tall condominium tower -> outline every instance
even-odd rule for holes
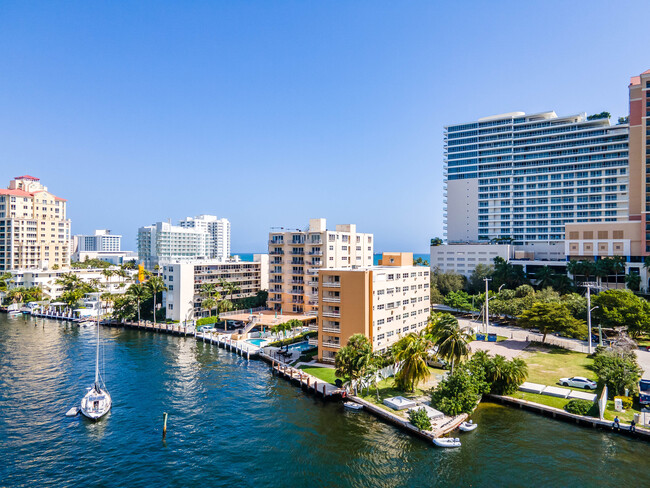
[[[224,261],[230,257],[230,223],[228,219],[224,218],[219,219],[215,216],[211,215],[200,215],[193,218],[189,217],[179,222],[179,225],[184,228],[189,228],[202,229],[206,231],[208,235],[208,241],[207,245],[209,258]]]
[[[521,111],[479,119],[475,122],[446,126],[445,131],[445,213],[446,239],[448,243],[481,243],[506,238],[514,244],[540,251],[556,250],[564,254],[565,224],[627,221],[629,196],[628,153],[628,138],[629,128],[627,124],[612,125],[607,117],[596,116],[588,117],[584,114],[559,117],[553,112],[527,115]]]
[[[10,182],[8,189],[0,189],[0,271],[55,267],[60,268],[70,267],[70,220],[66,218],[66,200],[51,194],[38,178],[26,175],[17,177]]]
[[[279,311],[316,314],[318,310],[318,270],[322,268],[355,268],[373,264],[374,239],[372,234],[357,233],[355,224],[337,225],[334,231],[326,229],[326,219],[310,219],[308,230],[284,230],[269,233],[269,306]]]

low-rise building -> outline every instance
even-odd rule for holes
[[[426,326],[430,310],[430,271],[427,267],[413,266],[413,253],[384,253],[379,265],[360,267],[355,269],[345,268],[320,269],[318,274],[320,285],[318,293],[320,306],[318,313],[318,339],[311,342],[318,344],[318,359],[325,362],[333,362],[336,354],[341,347],[346,345],[349,337],[358,333],[363,334],[371,341],[374,351],[384,351],[407,333],[420,331]]]
[[[513,258],[515,253],[514,246],[507,244],[449,244],[445,245],[430,246],[430,266],[432,270],[445,273],[449,272],[463,275],[469,278],[472,273],[478,264],[488,265],[492,265],[495,257],[500,257],[507,261]]]
[[[214,283],[222,297],[233,300],[255,296],[259,291],[268,289],[268,254],[254,254],[254,261],[242,261],[234,259],[229,261],[211,260],[199,260],[192,262],[169,263],[162,266],[163,279],[167,288],[163,300],[167,318],[173,320],[183,321],[195,319],[209,315],[209,311],[202,308],[201,286],[206,283]],[[233,295],[229,297],[221,285],[222,280],[235,284],[240,289]]]

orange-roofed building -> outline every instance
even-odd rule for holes
[[[0,189],[0,272],[25,269],[53,268],[51,267],[66,268],[70,266],[70,221],[66,216],[66,200],[50,193],[47,188],[41,184],[39,178],[28,175],[14,177],[7,189]]]

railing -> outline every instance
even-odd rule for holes
[[[311,251],[307,254],[309,255],[316,256],[322,256],[323,254],[323,252],[321,251]]]
[[[282,302],[282,299],[280,298],[273,298],[273,297],[268,299],[269,302],[274,302],[278,303]],[[223,316],[223,314],[220,314],[220,316]]]
[[[341,317],[340,312],[322,312],[322,315],[326,317],[340,318]]]
[[[318,338],[309,338],[308,340],[308,344],[313,346],[317,346],[318,344]]]
[[[340,333],[342,329],[338,328],[323,327],[323,331],[325,332],[336,333]]]
[[[307,244],[310,245],[322,245],[323,243],[324,242],[320,239],[316,240],[308,240]]]
[[[289,281],[291,282],[288,283],[295,284],[299,284],[303,285],[305,284],[304,280],[300,279],[295,279],[295,278]]]
[[[321,284],[325,287],[339,287],[341,286],[340,282],[330,282],[326,281]]]
[[[334,342],[323,342],[323,347],[338,348],[342,347],[341,346],[340,343]]]
[[[283,280],[280,278],[273,278],[269,280],[269,283],[273,284],[274,283],[283,283]]]
[[[308,285],[313,286],[318,286],[319,282],[318,281],[310,280],[312,281],[308,281]]]
[[[311,331],[318,331],[318,324],[316,323],[311,323],[306,327]]]
[[[311,300],[307,303],[311,306],[318,306],[318,301],[316,300]]]
[[[284,255],[284,251],[282,250],[278,250],[280,251],[273,251],[269,252],[269,255]]]
[[[289,294],[298,295],[304,295],[304,291],[302,290],[289,290],[288,292]]]
[[[340,298],[328,297],[323,297],[323,302],[341,303],[341,299]]]

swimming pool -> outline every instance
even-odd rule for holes
[[[296,350],[301,352],[305,350],[313,348],[314,347],[316,347],[308,344],[310,343],[306,342],[299,342],[301,343],[296,343],[288,346],[289,351],[290,350]]]
[[[250,343],[259,347],[263,346],[267,341],[264,339],[256,338],[258,339],[247,339],[246,342]]]

